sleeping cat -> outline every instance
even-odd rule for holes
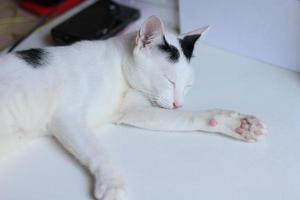
[[[41,49],[30,49],[2,56],[0,60],[0,131],[1,150],[5,150],[31,138],[48,134],[53,136],[90,171],[95,179],[94,193],[95,199],[108,200],[119,200],[123,186],[122,182],[111,166],[108,158],[91,131],[91,127],[100,126],[108,123],[125,124],[146,129],[165,131],[197,131],[216,132],[245,141],[255,141],[262,138],[266,133],[265,126],[255,117],[224,110],[214,110],[189,112],[177,109],[184,105],[184,97],[193,84],[193,68],[190,64],[193,54],[194,45],[208,27],[202,28],[179,36],[170,32],[165,32],[162,22],[158,17],[152,16],[145,21],[137,33],[122,36],[103,41],[83,41],[64,47],[52,47]]]

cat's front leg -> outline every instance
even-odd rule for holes
[[[195,111],[196,112],[177,110],[171,110],[147,106],[149,107],[140,107],[133,109],[125,109],[123,114],[118,121],[118,123],[130,125],[151,130],[172,131],[201,131],[218,133],[239,139],[245,141],[255,141],[261,139],[267,132],[264,124],[256,118],[252,116],[240,114],[236,112],[221,110]]]
[[[57,139],[64,147],[67,150],[82,164],[87,167],[93,176],[95,180],[94,191],[94,195],[96,199],[101,200],[120,200],[123,193],[124,184],[121,177],[116,174],[105,152],[97,141],[97,139],[95,136],[86,125],[84,120],[79,113],[73,114],[72,113],[64,114],[60,113],[55,116],[52,121],[49,125],[49,129]]]

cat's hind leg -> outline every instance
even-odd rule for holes
[[[5,102],[3,96],[0,96],[0,158],[8,157],[13,154],[26,147],[35,138],[48,135],[46,128],[46,122],[48,114],[47,115],[39,114],[39,112],[35,112],[26,105],[22,99],[11,98]],[[36,110],[43,110],[42,106],[35,106],[38,107]]]
[[[55,114],[55,115],[49,126],[50,130],[56,138],[64,147],[67,150],[89,170],[95,179],[94,194],[95,198],[99,200],[120,200],[122,197],[124,185],[121,177],[116,174],[105,152],[97,141],[96,137],[90,130],[87,126],[84,118],[82,113],[78,112],[72,113],[65,113]]]

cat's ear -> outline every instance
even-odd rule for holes
[[[162,21],[158,17],[154,16],[151,16],[143,23],[140,29],[137,34],[136,39],[136,45],[141,48],[150,47],[154,45],[159,44],[163,41],[164,29]]]
[[[186,33],[179,35],[179,39],[182,50],[187,59],[189,60],[192,58],[193,54],[194,46],[196,42],[209,28],[209,26],[205,26],[205,27],[200,28],[191,32]]]

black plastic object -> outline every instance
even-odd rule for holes
[[[36,3],[40,5],[47,6],[51,6],[62,2],[64,0],[28,0],[35,3]]]
[[[130,23],[136,20],[140,17],[140,13],[137,9],[126,6],[107,0],[100,0],[70,18],[59,25],[52,29],[51,33],[54,40],[57,44],[70,44],[81,40],[85,40],[106,39],[115,35],[123,29]]]

